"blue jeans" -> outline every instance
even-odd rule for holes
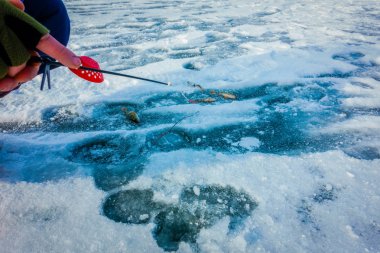
[[[70,32],[70,22],[65,6],[61,0],[24,0],[25,12],[34,18],[41,23],[50,30],[50,34],[61,43],[66,46],[69,40]]]

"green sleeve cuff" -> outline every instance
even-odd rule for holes
[[[0,0],[0,78],[2,78],[6,75],[8,66],[18,66],[28,61],[30,57],[30,52],[28,51],[34,50],[41,38],[50,31],[33,18],[6,1],[7,0]]]
[[[33,28],[42,35],[46,35],[49,31],[48,29],[32,17],[19,9],[5,0],[0,0],[0,17],[3,16],[2,18],[5,16],[11,16],[17,19],[21,20]]]

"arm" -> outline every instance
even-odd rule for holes
[[[31,55],[35,54],[33,51],[37,49],[56,59],[66,66],[75,69],[79,67],[81,63],[79,58],[72,52],[52,37],[44,27],[31,17],[21,11],[24,8],[22,3],[18,0],[11,0],[12,6],[3,0],[0,0],[1,7],[0,12],[3,11],[0,22],[1,28],[11,28],[11,32],[7,33],[7,36],[3,37],[1,41],[3,45],[13,39],[12,47],[7,45],[5,47],[8,51],[3,50],[0,61],[0,92],[7,93],[17,87],[22,83],[32,79],[38,74],[39,64],[27,62]]]

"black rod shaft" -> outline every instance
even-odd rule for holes
[[[139,77],[125,74],[109,71],[105,70],[97,69],[86,67],[80,67],[79,69],[87,70],[97,72],[114,75],[119,76],[136,79],[150,82],[162,84],[166,85],[170,85],[170,83],[167,83],[155,80]]]
[[[125,77],[135,79],[151,82],[155,83],[162,84],[169,86],[172,84],[168,83],[155,80],[139,77],[125,74],[114,72],[100,69],[96,69],[82,66],[78,68],[81,69],[91,71],[98,72],[106,74],[110,74],[112,75]],[[48,64],[49,64],[57,66],[65,66],[59,62],[49,61]],[[43,62],[43,59],[42,60]]]

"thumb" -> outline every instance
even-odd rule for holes
[[[9,0],[9,2],[19,9],[23,11],[25,10],[25,7],[22,1],[18,0]]]
[[[50,34],[46,34],[48,35],[43,36],[37,45],[36,48],[40,50],[46,54],[52,57],[66,66],[73,69],[78,69],[81,65],[81,61],[79,57],[74,54],[74,53],[59,42],[52,36]]]

